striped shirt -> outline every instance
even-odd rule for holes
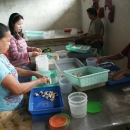
[[[26,65],[30,64],[29,53],[30,52],[32,52],[34,47],[31,47],[27,46],[27,44],[25,40],[25,39],[22,38],[18,40],[13,36],[11,36],[9,49],[8,52],[8,58],[13,65],[17,67]]]

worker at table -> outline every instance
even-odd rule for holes
[[[125,75],[123,74],[130,74],[130,42],[122,51],[118,53],[113,55],[100,57],[97,59],[97,63],[101,63],[105,61],[106,60],[119,60],[125,58],[126,56],[128,60],[127,63],[127,69],[123,69],[119,71],[114,74],[113,79],[116,80],[122,77],[123,76]]]
[[[98,49],[102,47],[103,45],[103,40],[104,30],[104,26],[100,18],[98,18],[97,14],[97,10],[94,8],[89,8],[88,10],[87,8],[87,13],[89,18],[91,21],[90,23],[88,32],[80,36],[79,39],[76,40],[75,43],[76,44],[90,45],[92,48],[96,48]]]
[[[37,85],[40,84],[44,84],[49,83],[49,79],[45,76],[36,72],[36,71],[25,70],[20,68],[14,67],[9,61],[4,54],[9,48],[10,42],[11,34],[8,27],[5,25],[1,23],[0,24],[0,130],[31,130],[31,115],[28,113],[27,108],[28,104],[24,105],[24,96],[23,94],[28,92],[32,89]],[[19,83],[18,80],[18,75],[23,76],[35,76],[38,78],[37,79],[30,82],[24,83]],[[28,102],[28,100],[25,101]]]

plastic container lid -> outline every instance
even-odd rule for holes
[[[56,115],[50,118],[49,123],[51,126],[57,128],[62,127],[66,125],[68,121],[68,118],[65,116],[58,114],[60,115]]]
[[[97,113],[101,111],[102,109],[102,105],[100,103],[96,102],[88,102],[87,105],[87,112],[92,113]]]
[[[68,125],[70,122],[70,118],[67,114],[63,113],[58,113],[60,114],[56,114],[55,116],[60,115],[67,117],[68,121],[64,126]]]

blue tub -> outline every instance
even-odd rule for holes
[[[33,88],[30,93],[29,102],[29,107],[28,109],[31,114],[41,114],[50,113],[57,112],[61,112],[63,107],[63,102],[62,95],[60,89],[60,87],[58,86],[54,86],[52,87],[47,87],[37,88]],[[41,91],[53,91],[58,93],[58,96],[56,96],[54,101],[50,101],[49,99],[44,98],[40,95],[38,96],[34,96],[34,95],[35,92],[39,93]]]
[[[106,62],[108,63],[103,63],[99,65],[98,66],[102,68],[104,68],[110,70],[109,74],[111,71],[118,71],[122,69],[118,67],[111,62]],[[125,78],[118,80],[108,81],[107,84],[112,85],[121,83],[125,82],[130,81],[130,75],[125,75],[124,74]]]

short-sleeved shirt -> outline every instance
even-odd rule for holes
[[[0,59],[0,111],[4,111],[17,109],[23,106],[23,94],[19,95],[15,95],[13,94],[7,89],[3,86],[2,87],[2,82],[5,77],[9,74],[12,74],[17,80],[18,78],[18,74],[15,68],[14,67],[9,61],[4,54],[0,54],[1,58]]]
[[[127,57],[128,58],[127,67],[129,70],[130,68],[130,42],[121,52],[122,55]]]
[[[104,32],[104,26],[101,20],[102,19],[97,18],[96,20],[90,22],[90,24],[89,29],[87,33],[89,33],[86,35],[90,36],[95,34],[99,34],[101,38],[102,36],[103,38]]]

